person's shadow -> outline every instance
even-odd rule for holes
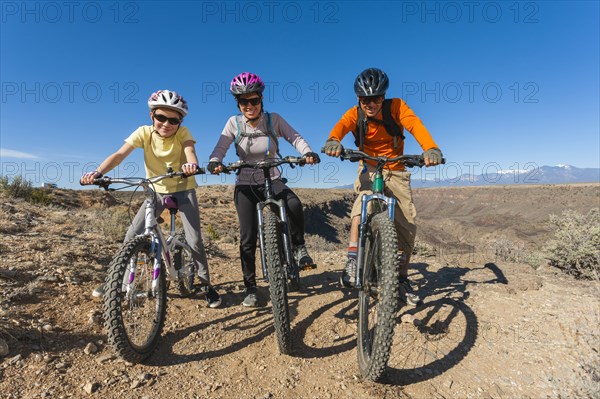
[[[388,369],[383,381],[396,385],[404,386],[430,379],[458,365],[474,346],[481,334],[477,314],[464,302],[470,295],[469,286],[475,284],[507,284],[508,280],[497,265],[489,263],[481,267],[471,268],[456,266],[446,266],[435,272],[429,271],[427,263],[410,264],[424,277],[415,280],[420,283],[422,296],[426,298],[437,298],[432,300],[427,300],[416,308],[402,308],[399,313],[400,319],[395,331],[394,343],[388,365]],[[476,270],[492,272],[491,279],[467,279],[467,274]],[[413,323],[403,323],[405,317]]]

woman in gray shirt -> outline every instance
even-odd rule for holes
[[[309,164],[319,163],[319,156],[310,147],[300,134],[296,131],[278,114],[263,112],[263,93],[265,87],[261,78],[254,74],[246,72],[234,77],[229,88],[236,99],[238,107],[242,114],[233,116],[228,120],[210,157],[208,168],[211,173],[216,174],[222,172],[222,162],[231,144],[235,142],[236,153],[242,161],[254,161],[278,157],[278,138],[282,137],[298,150]],[[264,178],[262,170],[243,168],[237,176],[234,195],[234,199],[240,226],[240,255],[246,294],[242,306],[257,307],[256,272],[256,246],[258,230],[258,221],[256,213],[256,204],[264,199]],[[286,209],[289,216],[292,239],[296,251],[294,255],[300,266],[314,263],[305,248],[304,233],[304,216],[301,202],[294,192],[282,182],[278,168],[273,168],[270,173],[273,180],[272,188],[276,199],[285,199]]]

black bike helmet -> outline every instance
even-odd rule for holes
[[[382,70],[375,68],[368,68],[361,72],[357,77],[354,84],[354,90],[357,96],[380,96],[385,94],[389,86],[389,80],[386,74]]]

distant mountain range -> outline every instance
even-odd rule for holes
[[[456,173],[461,169],[446,164],[440,171],[431,172],[427,169],[414,170],[411,183],[413,187],[466,186],[499,185],[524,184],[556,184],[573,183],[600,182],[600,168],[579,168],[569,165],[543,166],[532,166],[525,169],[503,170],[490,166],[485,169],[482,174],[466,173]]]
[[[481,174],[471,173],[462,173],[465,167],[450,164],[439,167],[415,169],[412,175],[411,184],[413,188],[418,188],[452,186],[475,186],[498,185],[529,184],[554,184],[600,182],[600,168],[579,168],[569,165],[541,166],[525,165],[526,169],[501,170],[492,164],[488,165]],[[352,184],[339,187],[340,188],[353,188]],[[481,170],[481,166],[477,167]]]

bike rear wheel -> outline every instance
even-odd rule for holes
[[[185,247],[179,246],[175,248],[174,254],[174,267],[178,273],[178,289],[182,297],[189,297],[194,291],[194,281],[197,270],[197,266],[193,259],[191,251]],[[177,238],[180,242],[185,243],[185,234],[178,234]]]
[[[273,311],[274,327],[279,349],[282,354],[291,354],[292,350],[290,320],[287,293],[287,279],[284,262],[280,220],[274,212],[266,208],[264,209],[264,221],[265,253],[267,267],[269,278],[269,289]]]
[[[106,292],[104,298],[104,315],[109,343],[124,360],[134,363],[138,363],[149,357],[157,347],[165,321],[167,304],[165,270],[162,266],[158,276],[156,289],[152,289],[153,271],[155,255],[151,249],[151,238],[144,236],[138,236],[125,243],[110,264],[106,284]],[[132,262],[136,265],[136,271],[132,276],[129,270]]]
[[[373,216],[369,226],[365,249],[365,262],[363,268],[363,285],[359,292],[359,315],[357,348],[359,369],[364,378],[375,381],[379,380],[384,373],[389,359],[395,324],[395,312],[397,308],[399,291],[399,267],[397,235],[394,223],[388,217],[386,213],[380,213]]]

